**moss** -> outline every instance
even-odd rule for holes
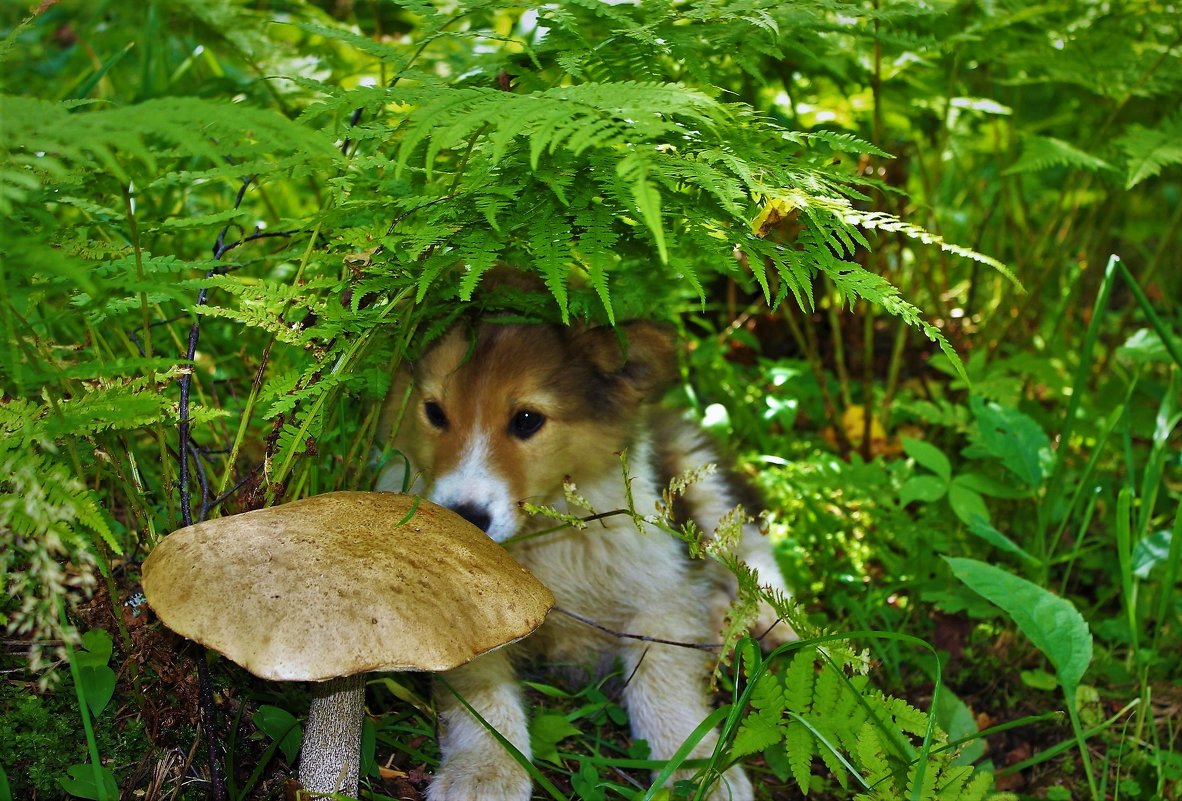
[[[0,685],[0,760],[11,784],[12,798],[33,801],[68,798],[56,780],[65,776],[69,766],[90,761],[72,684],[68,678],[51,691],[43,694],[32,692],[30,683],[6,682]],[[101,757],[115,772],[117,780],[126,779],[127,765],[137,763],[148,747],[146,735],[138,719],[114,721],[113,704],[95,724],[95,732]]]

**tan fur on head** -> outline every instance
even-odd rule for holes
[[[673,336],[669,328],[647,323],[634,323],[621,327],[624,343],[611,328],[578,329],[559,326],[482,323],[472,328],[456,325],[413,366],[413,384],[396,443],[418,468],[433,479],[432,498],[448,506],[481,507],[491,519],[481,524],[499,541],[518,530],[520,501],[539,502],[560,493],[563,479],[595,477],[615,472],[642,406],[665,390],[676,374]],[[514,419],[520,414],[539,415],[545,421],[536,432],[524,437],[514,430]],[[400,411],[403,394],[387,410],[387,417]]]
[[[592,328],[573,334],[576,346],[603,376],[619,383],[621,390],[627,394],[627,403],[634,404],[656,400],[677,378],[677,366],[674,334],[671,327],[648,322],[638,321],[623,324],[618,330],[605,327]]]

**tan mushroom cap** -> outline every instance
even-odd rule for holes
[[[421,498],[393,493],[334,492],[275,507],[209,521],[178,530],[159,543],[143,563],[143,589],[152,608],[168,628],[217,651],[259,677],[272,680],[321,680],[380,670],[447,670],[530,633],[541,624],[554,602],[551,592],[480,530],[451,511]]]

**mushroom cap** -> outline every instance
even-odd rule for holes
[[[270,508],[203,522],[178,530],[161,541],[143,563],[143,590],[154,611],[168,628],[217,651],[262,679],[318,681],[370,671],[452,669],[487,651],[522,638],[540,625],[554,602],[551,592],[488,536],[454,512],[415,496],[381,492],[333,492]]]

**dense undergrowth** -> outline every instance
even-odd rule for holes
[[[764,799],[925,798],[1170,799],[1182,792],[1179,497],[1182,493],[1182,344],[1177,299],[1182,296],[1182,17],[1171,3],[1025,2],[565,2],[534,9],[513,3],[109,2],[0,8],[0,525],[6,655],[0,693],[0,798],[203,798],[211,774],[198,736],[197,651],[158,626],[137,595],[139,562],[163,535],[190,522],[337,489],[369,488],[377,470],[376,414],[394,361],[417,354],[470,306],[546,321],[610,323],[644,315],[674,322],[683,333],[682,385],[669,397],[727,442],[767,499],[769,530],[796,596],[804,643],[767,658],[743,643],[717,673],[724,745],[707,769],[741,758]],[[644,744],[628,742],[617,675],[584,683],[543,672],[530,677],[535,761],[560,798],[692,798],[697,787],[654,788]],[[230,798],[281,798],[297,756],[302,691],[259,682],[214,657],[215,736]],[[425,680],[384,675],[370,684],[365,796],[420,799],[438,757]],[[482,293],[481,276],[501,263],[539,276],[544,294]]]

